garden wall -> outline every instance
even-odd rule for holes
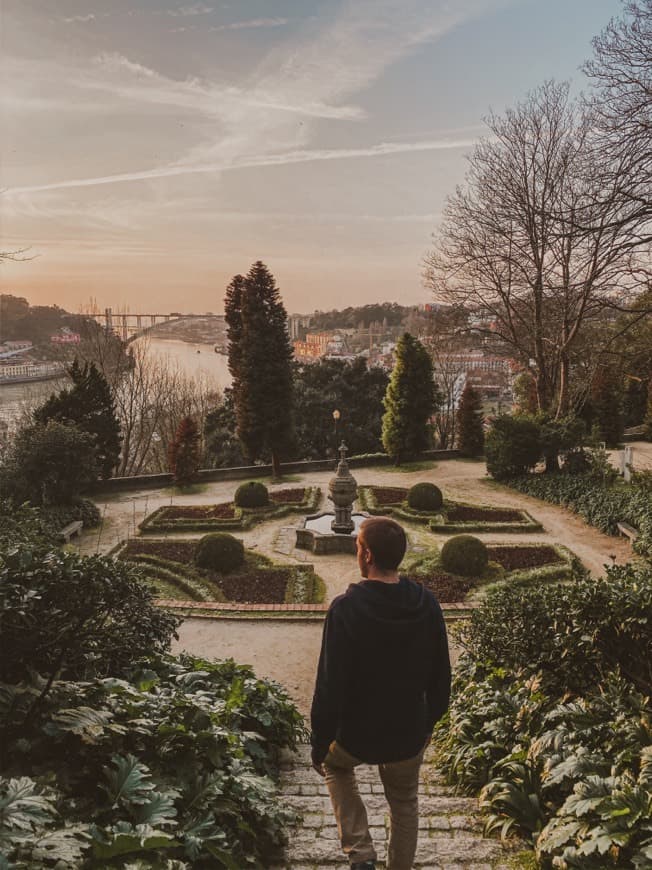
[[[161,488],[173,485],[173,475],[168,473],[115,478],[96,482],[92,490],[93,493],[107,493],[128,490],[135,488]],[[272,476],[272,464],[210,469],[203,469],[198,472],[198,481],[203,482],[248,479]],[[336,463],[334,459],[322,460],[300,461],[283,463],[281,467],[283,474],[300,474],[312,472],[335,470]],[[378,465],[390,465],[394,462],[387,454],[378,453],[351,457],[347,460],[350,468],[357,468]],[[458,450],[428,450],[419,455],[419,460],[443,460],[456,458],[460,455]]]

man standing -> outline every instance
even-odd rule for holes
[[[353,870],[374,870],[376,853],[369,833],[366,810],[357,788],[354,768],[361,763],[378,765],[390,811],[391,828],[387,857],[387,870],[411,870],[416,848],[418,824],[418,782],[420,766],[435,723],[445,713],[449,701],[451,673],[445,625],[439,605],[433,594],[421,585],[397,574],[406,549],[406,536],[401,526],[390,518],[376,517],[363,521],[357,539],[357,557],[362,579],[332,601],[326,618],[311,715],[313,767],[327,782],[343,848]]]

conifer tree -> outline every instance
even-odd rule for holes
[[[590,400],[593,425],[598,427],[602,439],[608,447],[616,447],[622,438],[624,427],[622,409],[622,383],[615,369],[602,365],[597,372],[592,385]]]
[[[231,375],[238,437],[248,458],[254,461],[267,453],[271,453],[274,477],[280,476],[280,454],[287,450],[293,439],[292,402],[292,365],[293,353],[287,329],[287,316],[274,277],[262,262],[256,261],[246,276],[235,276],[227,289],[225,304],[228,345],[228,362]]]
[[[457,446],[463,456],[472,457],[482,455],[484,448],[484,437],[482,403],[478,393],[467,379],[466,384],[460,398],[456,422],[457,428]]]
[[[384,400],[385,412],[382,423],[382,440],[385,451],[399,465],[402,459],[415,457],[431,443],[430,417],[440,402],[439,394],[434,381],[432,361],[425,347],[409,333],[404,333],[397,343],[394,366]]]
[[[93,362],[81,365],[76,357],[67,371],[74,385],[53,395],[34,412],[34,420],[44,426],[50,420],[72,424],[95,438],[98,466],[102,478],[108,478],[118,462],[121,447],[120,426],[115,411],[115,406],[109,385],[105,377]]]
[[[175,483],[182,486],[188,485],[196,479],[200,461],[200,443],[198,426],[192,417],[186,416],[180,421],[175,438],[169,445],[168,454],[168,459],[170,471],[174,476]]]

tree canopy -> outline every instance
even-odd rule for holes
[[[280,475],[280,455],[291,451],[293,434],[292,348],[287,329],[287,316],[274,277],[261,261],[256,261],[246,276],[236,275],[227,289],[225,304],[225,316],[227,327],[229,369],[232,376],[232,387],[238,436],[249,459],[255,461],[267,453],[271,454],[275,477]]]
[[[307,459],[323,458],[334,453],[337,446],[336,438],[345,440],[351,454],[382,451],[381,430],[383,400],[388,384],[388,374],[379,367],[368,368],[364,358],[358,358],[352,362],[325,358],[313,364],[298,365],[295,370],[295,419],[298,456]],[[337,410],[341,413],[336,429],[332,413]]]
[[[34,412],[34,418],[37,423],[44,425],[51,420],[74,425],[94,438],[98,463],[102,478],[108,478],[118,463],[121,443],[120,426],[116,414],[114,400],[108,383],[105,377],[93,362],[81,365],[76,358],[67,371],[73,382],[73,387],[51,395],[49,399]]]
[[[471,314],[471,328],[490,347],[519,361],[534,377],[539,408],[563,417],[586,385],[576,389],[581,366],[576,365],[586,331],[621,312],[630,312],[648,271],[639,253],[645,217],[631,208],[625,175],[616,181],[596,154],[594,118],[570,99],[568,85],[547,82],[502,116],[491,114],[487,121],[491,137],[481,141],[472,153],[466,181],[447,201],[442,226],[426,266],[426,281],[438,299],[460,305]],[[635,314],[627,322],[635,324]]]
[[[433,378],[432,361],[425,347],[409,333],[404,333],[397,343],[395,363],[384,400],[385,413],[382,420],[382,441],[386,452],[399,464],[403,459],[415,457],[432,444],[432,435],[429,420],[441,400]]]

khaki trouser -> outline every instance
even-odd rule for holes
[[[366,809],[358,790],[354,767],[363,763],[349,753],[334,740],[324,761],[325,779],[330,794],[342,846],[350,864],[376,859],[376,854],[369,831]],[[425,746],[417,756],[403,761],[379,764],[378,769],[390,810],[390,835],[387,852],[387,870],[411,870],[416,850],[418,826],[418,788],[419,772],[425,750]]]

